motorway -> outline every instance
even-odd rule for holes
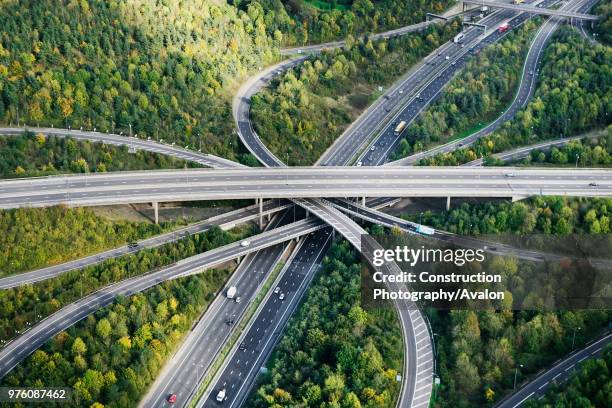
[[[601,354],[602,350],[612,342],[612,333],[610,333],[598,340],[589,344],[585,347],[571,354],[540,375],[526,384],[516,392],[511,395],[500,402],[496,407],[501,408],[514,408],[522,406],[528,400],[534,398],[539,398],[546,393],[548,387],[554,384],[559,385],[566,381],[572,373],[582,362],[588,358],[594,358]]]
[[[208,268],[239,258],[246,255],[319,230],[324,227],[323,223],[318,219],[303,220],[270,230],[249,238],[250,243],[249,247],[243,247],[240,242],[229,244],[177,262],[169,266],[150,273],[123,280],[105,287],[66,306],[36,324],[0,349],[0,378],[4,377],[12,368],[54,336],[97,310],[110,304],[119,296],[129,296],[147,289],[164,281],[197,274]]]
[[[183,407],[187,405],[194,395],[203,377],[226,342],[231,328],[225,322],[231,316],[235,316],[234,326],[239,324],[246,309],[260,290],[262,284],[274,268],[285,246],[278,245],[248,255],[241,263],[226,286],[236,286],[243,301],[239,303],[226,301],[224,294],[218,296],[201,319],[188,335],[176,353],[166,364],[163,370],[140,403],[142,407],[171,405],[165,400],[169,394],[177,394],[177,402],[171,406]],[[262,331],[264,323],[269,324],[274,323],[270,318],[272,313],[282,313],[283,308],[294,308],[306,287],[301,279],[311,279],[318,269],[320,261],[314,262],[312,244],[302,247],[303,239],[278,276],[279,283],[273,286],[280,286],[287,297],[282,303],[276,304],[277,298],[273,299],[264,316],[257,312],[252,319]],[[276,227],[298,217],[302,217],[305,213],[298,208],[297,211],[288,211],[273,220],[270,228]],[[308,237],[319,241],[329,237],[330,229],[313,233]],[[385,205],[387,200],[369,200],[368,205],[379,208]],[[267,342],[266,351],[273,347],[274,342]],[[248,349],[253,351],[259,347],[254,345]],[[272,311],[272,305],[279,308]],[[305,262],[310,266],[306,269]]]
[[[294,168],[278,167],[210,171],[203,169],[136,172],[120,172],[82,176],[46,177],[0,181],[0,208],[41,207],[62,204],[73,206],[104,205],[132,203],[250,198],[304,198],[365,196],[374,197],[524,197],[536,195],[565,195],[599,197],[612,195],[612,171],[604,169],[552,169],[496,167],[329,167]],[[324,212],[327,205],[319,209]]]
[[[459,148],[470,146],[479,139],[491,133],[499,128],[507,121],[513,118],[517,112],[526,106],[533,94],[539,73],[539,65],[541,61],[543,52],[548,42],[562,21],[558,18],[553,18],[546,21],[540,28],[530,46],[523,67],[518,89],[513,100],[506,110],[497,118],[482,129],[462,139],[458,139],[389,163],[386,165],[413,165],[424,159],[440,154],[453,152]],[[572,10],[592,7],[594,0],[583,0],[565,3],[560,9]],[[514,19],[510,24],[514,27],[517,23]],[[389,134],[394,130],[390,128],[385,131]]]
[[[529,13],[532,14],[538,14],[559,17],[566,17],[593,21],[600,20],[599,16],[585,14],[563,9],[548,9],[536,7],[524,4],[518,5],[507,2],[483,0],[460,0],[464,3],[469,4],[473,4],[481,6],[487,6],[493,8],[499,8]]]
[[[515,13],[508,11],[498,11],[490,14],[478,23],[487,25],[487,34],[480,27],[469,27],[464,30],[463,46],[450,41],[438,48],[392,87],[353,122],[320,159],[318,163],[324,165],[334,165],[333,157],[340,157],[349,162],[357,152],[362,152],[357,160],[364,166],[383,164],[394,150],[399,140],[394,133],[394,129],[399,120],[404,120],[409,124],[439,93],[470,56],[505,35],[498,32],[497,26],[503,22],[512,19],[509,24],[514,28],[529,18],[525,13],[513,19]],[[548,4],[552,0],[544,0],[541,4]]]
[[[487,31],[485,41],[479,41],[468,44],[467,34],[464,49],[459,47],[455,54],[451,56],[451,63],[441,72],[427,83],[419,92],[420,98],[413,98],[409,104],[398,114],[394,117],[394,121],[383,129],[369,147],[359,159],[365,164],[383,164],[387,155],[395,150],[402,137],[397,137],[394,132],[395,124],[401,120],[406,121],[409,126],[427,106],[436,99],[445,86],[459,71],[472,56],[480,52],[490,43],[496,42],[508,35],[511,30],[501,33],[497,28],[501,22],[507,21],[511,29],[518,27],[531,18],[529,14],[523,13],[516,16],[513,12],[506,11],[495,21],[486,24],[493,29]],[[431,150],[430,155],[445,151],[451,151],[465,143],[464,141],[456,141],[441,147],[437,147]],[[389,164],[402,165],[412,164],[427,155],[421,153]],[[546,0],[539,3],[543,5],[551,5],[555,0]],[[519,103],[526,100],[517,96],[514,102]],[[531,92],[533,86],[526,86],[526,91]],[[473,138],[479,137],[487,133],[482,132]],[[538,53],[534,54],[537,58]]]
[[[140,407],[160,407],[166,405],[168,395],[173,394],[177,395],[177,400],[173,406],[180,407],[186,406],[193,395],[205,374],[234,329],[239,324],[245,312],[259,292],[263,284],[287,248],[287,242],[258,251],[245,256],[224,287],[237,287],[237,296],[241,297],[241,302],[227,299],[225,291],[219,292],[204,314],[186,337],[177,351],[165,365],[163,369],[140,402]],[[272,220],[266,229],[270,229],[287,224],[296,214],[292,211],[287,211]],[[225,324],[230,319],[234,319],[234,324]],[[301,219],[304,214],[299,214]]]
[[[187,149],[170,144],[166,144],[152,140],[146,140],[135,137],[130,137],[123,135],[93,131],[75,130],[38,127],[32,127],[28,126],[23,128],[11,127],[0,127],[0,135],[17,135],[21,134],[25,131],[60,137],[71,137],[77,140],[84,140],[119,146],[126,146],[132,150],[138,149],[154,153],[162,154],[185,160],[191,161],[208,167],[219,168],[224,168],[247,167],[233,161],[216,156]]]
[[[126,245],[88,256],[63,263],[6,277],[0,279],[0,290],[38,282],[55,277],[72,270],[83,268],[100,263],[106,260],[134,253],[142,249],[158,247],[167,243],[174,242],[187,236],[203,232],[214,226],[218,226],[222,229],[227,230],[237,225],[259,218],[259,206],[254,205],[215,216],[180,229],[139,241],[137,248],[130,248]],[[267,216],[290,207],[288,203],[280,204],[269,201],[264,203],[262,214]]]
[[[255,316],[245,330],[221,369],[196,406],[201,407],[240,407],[249,394],[251,386],[261,366],[264,364],[281,334],[284,326],[295,309],[313,277],[320,268],[322,260],[331,241],[331,230],[326,228],[305,240],[293,259],[286,264],[286,269],[272,287],[281,289],[277,295],[273,290],[269,291]],[[228,400],[220,405],[215,399],[218,390],[223,388],[227,390]],[[284,301],[279,298],[281,293],[285,295]],[[239,348],[238,344],[244,345]]]

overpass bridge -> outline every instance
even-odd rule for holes
[[[601,169],[553,169],[474,167],[453,168],[435,167],[319,167],[297,168],[279,167],[217,170],[205,169],[110,173],[106,174],[58,176],[0,181],[0,208],[43,207],[56,205],[85,206],[137,203],[148,203],[226,199],[256,199],[261,206],[263,198],[289,198],[293,199],[337,197],[499,197],[519,199],[535,195],[560,196],[560,195],[593,197],[612,196],[612,171]],[[315,205],[311,210],[314,214],[326,209]]]
[[[524,12],[543,15],[569,18],[593,21],[600,19],[599,16],[564,10],[556,10],[543,7],[537,7],[521,4],[515,4],[497,1],[483,0],[460,0],[465,4],[471,4],[481,6],[487,6],[491,8],[497,8],[513,10],[519,12]]]

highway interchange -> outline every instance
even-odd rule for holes
[[[345,236],[355,245],[355,239],[364,231],[355,224],[340,216],[338,211],[330,205],[326,205],[324,201],[314,200],[304,200],[303,197],[323,197],[327,196],[319,191],[313,195],[308,195],[306,190],[315,189],[308,186],[314,181],[323,180],[314,178],[303,173],[298,176],[298,171],[291,169],[287,169],[286,173],[282,173],[283,169],[278,169],[281,176],[269,186],[265,187],[267,188],[276,186],[277,187],[285,192],[287,197],[294,197],[300,205],[309,209],[313,214],[318,215],[327,221],[330,221],[335,228]],[[286,284],[289,285],[290,283],[301,282],[299,285],[300,291],[296,290],[292,298],[283,303],[284,309],[274,305],[274,307],[270,306],[268,318],[272,316],[284,316],[288,317],[290,314],[290,309],[294,308],[306,287],[308,280],[312,278],[322,255],[325,251],[324,250],[329,243],[329,229],[327,233],[323,232],[318,232],[313,235],[308,237],[303,243],[297,253],[293,253],[295,257],[299,257],[301,253],[303,256],[297,259],[301,262],[296,262],[294,267],[293,261],[280,276],[281,281],[292,274],[295,274],[297,280],[292,280],[287,278]],[[250,368],[247,374],[249,374],[242,377],[243,371],[234,371],[234,368],[237,368],[240,363],[239,360],[240,355],[236,350],[237,345],[234,349],[232,357],[226,365],[226,370],[232,371],[232,373],[223,371],[218,377],[219,382],[215,386],[222,386],[223,383],[230,384],[232,388],[239,387],[240,392],[237,393],[234,398],[231,406],[238,406],[238,402],[242,402],[248,391],[248,386],[252,381],[257,370],[255,368],[263,364],[267,355],[271,349],[275,341],[276,340],[270,340],[269,345],[263,349],[258,350],[259,354],[254,362],[250,364]],[[518,174],[511,177],[507,176],[507,172],[512,170],[504,169],[502,170],[497,170],[498,172],[494,177],[493,175],[489,183],[480,181],[477,183],[483,183],[480,185],[498,186],[499,185],[494,183],[500,183],[499,186],[505,186],[507,195],[509,190],[513,193],[505,196],[513,196],[517,195],[521,196],[522,194],[529,195],[534,194],[538,187],[533,188],[539,184],[528,180],[524,180],[519,177]],[[360,131],[352,133],[357,137],[348,137],[344,136],[341,140],[358,140],[349,144],[337,143],[324,155],[327,164],[337,166],[337,165],[348,164],[352,159],[352,157],[348,157],[351,152],[354,153],[354,149],[355,145],[363,146],[367,142],[370,140],[371,134],[363,133]],[[59,194],[63,197],[54,197],[61,202],[66,202],[66,199],[72,205],[76,205],[87,204],[84,197],[88,197],[89,192],[85,190],[90,190],[100,188],[101,190],[95,192],[98,193],[105,188],[100,185],[96,185],[98,182],[96,178],[88,176],[83,180],[72,182],[73,181],[63,182],[66,183],[63,187],[68,192],[68,196],[63,192]],[[254,154],[267,166],[282,166],[282,162],[273,156],[265,147],[258,151],[257,148],[252,147],[260,144],[263,146],[253,131],[248,118],[248,105],[247,109],[242,111],[243,115],[246,111],[246,121],[238,121],[239,132],[240,130],[243,138],[246,133],[246,137],[253,136],[251,141],[245,141],[245,143]],[[193,155],[194,161],[213,167],[220,168],[229,168],[238,167],[233,163],[219,158],[219,159],[205,155],[200,154],[187,150],[161,144],[153,148],[160,149],[159,153],[169,154],[178,157],[184,158],[191,160],[190,155]],[[606,183],[606,181],[600,181],[608,178],[603,176],[600,178],[590,178],[582,176],[577,176],[575,187],[579,190],[587,192],[587,194],[600,195],[608,195],[609,187]],[[418,388],[412,384],[409,393],[411,393],[410,400],[416,403],[409,405],[418,406],[422,405],[426,406],[429,400],[430,387],[425,380],[422,384],[416,384],[424,388]],[[358,180],[356,179],[359,177],[363,179],[363,174],[370,174],[368,173],[359,173],[356,168],[355,171],[355,184],[351,185],[351,190],[353,193],[342,195],[329,195],[332,197],[354,196],[354,190],[359,187],[360,195],[375,196],[384,196],[381,189],[377,195],[375,192],[375,188],[369,187],[371,189],[363,191],[363,189],[371,185],[368,182],[366,186],[357,184]],[[185,191],[176,193],[182,194],[189,195],[188,189],[195,187],[203,187],[197,183],[209,183],[209,180],[199,179],[204,172],[194,172],[198,174],[198,175],[191,176],[191,180],[183,180],[186,184]],[[429,336],[426,329],[424,331],[412,332],[407,340],[420,342],[423,341],[427,344],[429,343]],[[380,160],[384,159],[391,149],[391,143],[386,151],[378,150],[382,153],[378,160],[373,156],[369,163],[364,162],[368,160],[366,157],[363,164],[380,164]],[[421,109],[432,99],[436,96],[425,91],[421,91],[423,100],[419,101],[420,97],[415,99],[423,104]],[[19,195],[14,195],[15,191],[3,190],[3,186],[0,186],[0,194],[7,193],[6,197],[10,197],[5,203],[15,202],[15,197],[19,197]],[[144,141],[137,139],[133,139],[138,144],[137,148],[149,150],[152,149],[152,141]],[[260,324],[264,324],[266,317],[265,312],[257,314],[253,324],[251,327],[265,327],[256,325]],[[252,195],[254,189],[248,190],[248,186],[244,185],[238,185],[238,187],[245,187],[240,194],[251,194],[249,197],[274,197],[274,195],[267,195]],[[395,186],[393,181],[386,181],[384,177],[378,179],[372,178],[372,184],[384,184],[385,181],[388,185],[393,185],[393,195],[395,195]],[[240,116],[240,109],[244,109],[243,102],[249,98],[250,96],[243,99],[238,98],[239,103],[234,105],[239,107],[233,112],[238,119]],[[418,320],[415,326],[414,322],[408,322],[410,329],[414,330],[416,328],[422,331],[424,323],[420,320]],[[374,124],[373,129],[377,127],[378,123],[383,122],[380,116],[373,115],[375,116],[370,116],[373,124]],[[274,333],[278,336],[283,325],[284,324],[283,319],[280,319],[274,329]],[[435,85],[438,86],[438,92],[450,78],[450,76],[441,76],[442,81],[441,81]],[[9,365],[9,362],[2,359],[3,354],[5,350],[0,351],[0,370]],[[592,186],[587,186],[592,180],[597,180],[597,193],[594,194]],[[160,178],[147,181],[141,184],[158,183],[164,180],[165,176]],[[76,132],[76,134],[80,137],[91,139],[90,132],[82,132],[83,134]],[[524,188],[530,190],[522,193],[516,190],[521,186],[520,182],[527,183]],[[413,315],[420,319],[420,314],[417,310],[409,308],[411,317]],[[497,15],[500,20],[507,17],[505,13],[514,14],[511,12],[498,12]],[[136,189],[129,190],[130,187],[128,183],[127,189],[122,189],[123,192],[128,192],[128,194],[136,194]],[[302,188],[301,193],[290,193],[287,187],[291,187],[291,191],[298,187]],[[172,277],[181,276],[185,273],[175,270],[171,273]],[[420,80],[425,80],[425,84],[430,79],[430,75],[423,74]],[[326,186],[330,190],[337,189],[338,185],[331,183]],[[144,195],[146,195],[146,201],[152,201],[151,196],[147,195],[151,193],[151,191],[147,191]],[[53,130],[53,132],[58,132],[64,134],[68,133],[72,135],[73,131],[68,132],[59,130]],[[267,301],[264,303],[271,302],[276,303],[273,296],[269,296]],[[201,405],[211,404],[211,399],[206,399]],[[317,229],[320,229],[324,225],[319,221],[317,221]],[[124,144],[125,137],[120,136],[120,140],[117,142]],[[254,249],[260,247],[252,246],[245,252],[250,252]],[[252,265],[248,263],[240,270],[246,271],[244,273],[249,269],[246,265]],[[292,230],[297,227],[292,227],[285,230],[287,231],[291,230],[292,234],[297,232]],[[258,264],[258,266],[262,271],[267,269],[261,264]],[[409,351],[416,346],[413,344],[408,346],[407,350]],[[52,200],[43,202],[39,202],[43,205],[48,205]],[[265,80],[256,85],[260,87],[265,85]],[[389,195],[389,186],[385,186],[386,195]],[[232,169],[232,173],[229,172],[226,174],[240,174],[240,170],[234,173]],[[111,197],[112,202],[118,202],[116,197]],[[198,161],[202,156],[206,156],[206,163],[203,158],[202,161]],[[414,184],[415,179],[406,178],[410,180],[410,184]],[[249,262],[253,262],[258,257],[255,255]],[[417,372],[411,372],[413,380],[415,377]],[[265,173],[266,180],[269,178],[268,174],[275,174],[273,173]],[[380,98],[386,101],[392,100],[392,98]],[[300,274],[298,269],[301,265],[302,269],[302,273]],[[431,350],[427,356],[431,361]],[[302,57],[295,61],[295,63],[301,62]],[[300,178],[306,178],[311,177],[309,180],[300,180]],[[307,228],[314,228],[314,225],[309,224]],[[103,134],[99,134],[101,138],[108,137]],[[176,183],[177,179],[175,179],[167,182],[170,182]],[[85,194],[81,198],[77,195],[81,193]],[[420,390],[426,390],[418,394],[415,392]],[[344,179],[341,183],[345,184],[348,179]],[[406,375],[405,380],[409,379],[411,375]],[[247,350],[255,351],[255,348],[249,349],[247,345]],[[397,100],[391,103],[397,106]],[[387,113],[386,108],[382,107],[380,108]],[[498,23],[494,20],[491,24],[494,25]],[[102,182],[114,183],[114,181],[103,181]],[[36,187],[40,188],[40,184],[35,183]],[[315,222],[311,220],[309,221],[303,221],[306,223]],[[247,184],[249,179],[245,178],[245,184]],[[31,202],[26,205],[37,205]],[[334,171],[337,169],[326,169],[329,171]],[[161,197],[159,201],[163,201],[165,197]],[[30,189],[29,193],[32,194],[34,190]],[[145,284],[141,284],[140,288],[145,287]],[[271,73],[275,73],[279,71],[272,70]],[[268,265],[267,270],[269,271],[271,265]],[[230,176],[224,175],[224,177],[236,177],[234,176]],[[574,195],[574,190],[572,190],[570,194]],[[392,89],[400,89],[400,87],[395,87]],[[419,113],[415,111],[414,117]],[[290,174],[295,171],[295,176]],[[108,298],[109,303],[113,298]],[[495,12],[490,16],[496,16]],[[454,47],[459,48],[451,44],[450,47]],[[508,189],[508,185],[514,186]],[[310,258],[306,255],[310,252]],[[457,64],[448,66],[455,67]],[[97,305],[103,304],[104,300]],[[449,194],[442,194],[442,196],[446,196]],[[476,176],[470,176],[473,177],[480,177],[480,175]],[[41,193],[41,196],[48,193]],[[236,249],[234,246],[234,256]],[[12,343],[16,343],[20,338]],[[400,401],[400,406],[405,406],[401,403]],[[384,114],[385,119],[388,115]],[[178,156],[179,154],[187,157]],[[250,183],[254,182],[251,178]],[[414,79],[414,76],[411,80],[411,83]],[[32,328],[30,332],[35,331]],[[285,176],[284,180],[280,179]],[[288,179],[289,185],[286,184]],[[431,189],[431,185],[425,184],[430,187]],[[397,95],[401,95],[399,91]],[[1,128],[0,132],[4,132]],[[377,141],[381,139],[377,137]],[[26,191],[29,187],[25,187]],[[307,269],[307,273],[303,271]],[[474,29],[475,33],[478,30]],[[343,227],[346,230],[342,231]],[[200,264],[200,271],[202,267]],[[242,275],[235,275],[238,277]],[[258,319],[265,319],[263,320],[256,320]],[[271,171],[269,170],[262,170],[265,171]],[[430,82],[430,85],[434,82]],[[190,176],[186,176],[188,179]],[[85,185],[82,185],[84,181]],[[461,184],[457,184],[459,187]],[[174,196],[174,193],[170,196]],[[300,228],[304,228],[302,225]],[[265,307],[261,308],[265,310]],[[24,354],[24,356],[30,353]],[[317,188],[322,188],[318,186]],[[158,199],[154,197],[153,199]],[[77,314],[76,316],[81,316]]]

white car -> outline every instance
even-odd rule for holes
[[[283,294],[282,292],[279,296],[279,298],[281,301],[284,300],[285,296],[284,292]]]
[[[505,176],[506,177],[510,178],[515,177],[515,174],[513,173],[506,173]]]
[[[246,247],[250,246],[250,241],[246,240],[245,240],[240,243],[241,247]]]
[[[274,290],[274,294],[278,294],[280,291],[280,287],[277,286]]]
[[[363,163],[360,161],[357,163],[357,167],[361,167]]]
[[[449,60],[450,58],[450,56],[446,55],[445,58],[445,60]]]

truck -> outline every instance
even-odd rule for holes
[[[433,235],[435,234],[435,230],[433,228],[422,225],[418,225],[416,229],[417,232],[421,234],[428,235]]]
[[[406,128],[406,121],[401,121],[396,127],[394,131],[395,136],[399,136]]]
[[[457,44],[458,43],[459,43],[463,40],[464,36],[464,33],[459,33],[454,37],[453,42]]]
[[[480,9],[481,12],[484,13],[488,12],[489,11],[489,7],[487,6],[482,6]]]
[[[505,22],[501,24],[498,29],[499,32],[502,33],[506,32],[509,28],[509,23],[507,22]]]
[[[522,4],[525,1],[523,0],[513,0],[513,4],[518,5]]]
[[[226,394],[226,390],[225,388],[218,391],[220,392],[217,393],[216,400],[217,402],[221,402],[225,401],[227,397]]]
[[[226,297],[229,299],[233,299],[235,296],[237,292],[237,288],[235,286],[231,286],[227,289],[226,293]]]

